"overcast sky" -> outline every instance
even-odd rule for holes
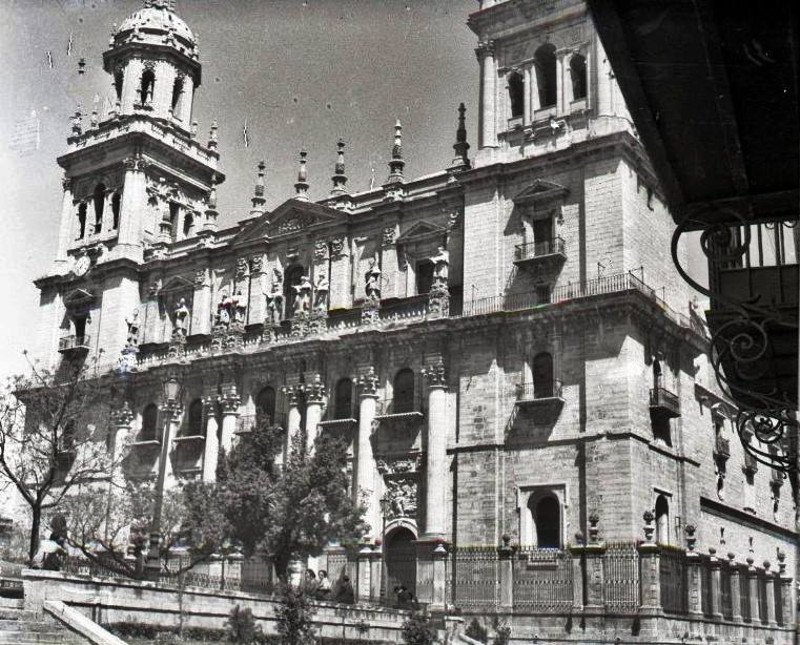
[[[368,188],[373,167],[378,185],[386,178],[395,118],[402,121],[408,178],[442,170],[452,161],[458,102],[466,102],[469,140],[475,150],[478,67],[474,52],[476,38],[465,24],[468,14],[478,8],[475,0],[177,0],[177,12],[199,36],[203,83],[196,95],[194,115],[199,122],[200,141],[205,142],[212,119],[219,120],[221,164],[228,180],[219,189],[219,209],[223,226],[243,218],[249,210],[257,160],[264,158],[267,164],[267,208],[273,208],[292,195],[300,147],[308,148],[311,198],[323,198],[330,189],[337,138],[345,138],[348,187],[352,192]],[[38,325],[38,292],[31,281],[46,272],[55,252],[62,195],[60,180],[63,174],[54,159],[65,151],[71,116],[78,102],[89,112],[95,100],[111,94],[110,77],[102,71],[102,52],[107,46],[113,22],[119,24],[143,3],[139,0],[0,0],[0,173],[3,178],[0,247],[3,271],[0,280],[0,377],[24,369],[21,351],[34,346]],[[39,141],[29,135],[20,139],[20,124],[30,123],[34,110],[39,124]],[[86,74],[78,75],[78,60],[86,58]],[[242,131],[246,119],[250,145],[245,148]]]

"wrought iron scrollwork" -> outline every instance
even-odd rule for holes
[[[684,220],[676,229],[672,238],[671,251],[674,264],[681,277],[694,289],[711,300],[713,309],[724,310],[730,319],[713,328],[711,338],[711,362],[718,383],[723,392],[738,403],[739,410],[734,423],[744,449],[758,461],[774,469],[785,472],[797,470],[798,428],[796,401],[770,380],[770,370],[774,369],[773,350],[769,330],[784,328],[797,332],[797,320],[783,315],[774,304],[763,302],[759,295],[738,298],[721,290],[716,272],[722,269],[744,267],[744,259],[753,242],[750,224],[738,213],[726,210],[724,223],[709,223],[691,219]],[[690,230],[701,230],[700,246],[709,263],[709,287],[704,286],[692,277],[682,265],[678,251],[681,236]],[[797,221],[771,224],[795,228]]]

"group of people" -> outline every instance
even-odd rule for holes
[[[355,593],[351,582],[349,576],[343,575],[337,584],[333,587],[326,571],[321,569],[317,574],[311,569],[307,569],[304,584],[303,582],[306,593],[319,600],[326,600],[346,604],[353,604],[355,601]]]

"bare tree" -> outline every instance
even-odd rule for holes
[[[110,374],[102,375],[92,366],[79,362],[65,364],[55,373],[31,365],[30,374],[12,377],[0,397],[0,479],[12,483],[32,512],[28,554],[31,561],[37,551],[43,514],[52,512],[59,507],[72,489],[109,480],[114,467],[114,455],[123,454],[122,450],[113,450],[115,427],[111,419],[120,395]]]

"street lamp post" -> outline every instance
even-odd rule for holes
[[[386,537],[386,521],[390,505],[390,501],[388,495],[384,495],[379,501],[382,518],[382,534],[381,544],[383,593],[385,602],[389,603],[388,586],[387,548]]]
[[[170,373],[163,383],[163,391],[165,402],[162,408],[165,414],[166,420],[162,434],[161,449],[156,487],[147,563],[148,578],[157,580],[160,572],[160,541],[161,519],[166,475],[172,439],[170,429],[175,417],[180,409],[181,384],[175,373]]]

